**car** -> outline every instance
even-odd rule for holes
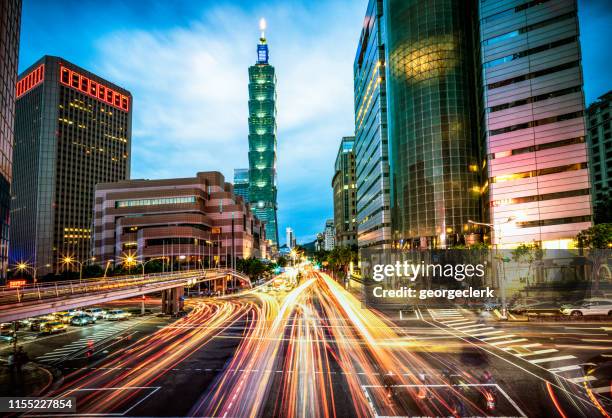
[[[130,314],[120,309],[114,309],[108,311],[106,317],[107,320],[119,320],[128,319],[130,315]]]
[[[56,316],[56,320],[66,324],[69,324],[73,316],[75,316],[68,312],[64,312],[62,313],[57,313]]]
[[[527,307],[540,302],[540,300],[532,298],[525,298],[516,301],[512,303],[511,302],[508,310],[512,313],[515,313],[520,314],[524,313]]]
[[[70,325],[81,326],[87,325],[91,324],[95,324],[96,320],[95,318],[89,315],[83,314],[79,314],[81,315],[74,315],[70,321]]]
[[[1,336],[0,334],[0,341],[6,342],[9,343],[13,342],[13,338],[15,338],[11,335],[6,335],[2,334]]]
[[[587,298],[571,304],[566,304],[562,306],[561,313],[565,315],[576,317],[580,317],[586,315],[605,315],[612,316],[612,299],[596,298]]]
[[[30,330],[36,332],[40,331],[43,324],[47,322],[51,322],[48,319],[44,318],[34,318],[30,320]]]
[[[61,332],[65,332],[67,329],[67,325],[64,323],[60,321],[54,321],[50,322],[46,322],[40,326],[40,332],[44,334],[52,334]]]
[[[560,307],[558,303],[551,301],[545,301],[528,305],[524,305],[524,309],[521,313],[528,316],[556,316],[560,315]]]
[[[106,316],[107,312],[107,311],[101,308],[93,307],[95,308],[89,308],[85,309],[84,313],[96,319],[104,318]]]

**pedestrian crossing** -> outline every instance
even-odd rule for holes
[[[584,376],[583,367],[578,364],[579,359],[571,354],[562,354],[555,348],[543,348],[541,343],[530,342],[529,339],[491,326],[475,317],[473,313],[465,309],[455,308],[453,309],[428,309],[429,314],[433,320],[449,328],[502,350],[509,354],[542,368],[564,379],[568,382],[584,387],[587,383],[591,392],[597,394],[610,394],[611,390],[609,382],[605,381],[599,381],[595,376]]]
[[[53,350],[35,359],[38,362],[49,364],[56,364],[81,351],[88,347],[93,341],[94,347],[96,343],[122,332],[140,322],[136,320],[127,320],[110,325],[106,324],[95,329],[92,335],[86,336],[68,344]]]

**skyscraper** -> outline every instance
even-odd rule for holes
[[[588,107],[587,114],[588,138],[588,144],[590,148],[590,164],[592,184],[592,194],[594,201],[603,200],[612,189],[612,136],[611,121],[610,117],[612,112],[612,91],[609,91]]]
[[[482,155],[482,139],[478,127],[479,74],[475,53],[478,35],[474,28],[477,23],[476,1],[454,0],[384,0],[385,40],[387,87],[389,152],[391,189],[392,232],[394,244],[403,248],[442,248],[461,243],[473,227],[467,220],[480,220],[482,216],[481,193],[486,192],[481,185]]]
[[[335,234],[334,219],[328,219],[325,224],[324,235],[324,248],[326,251],[330,251],[334,249],[335,245]]]
[[[249,169],[240,168],[242,169],[234,169],[234,193],[242,197],[245,203],[249,203]]]
[[[0,283],[5,281],[8,259],[10,212],[11,197],[10,193],[12,173],[12,160],[15,102],[15,87],[17,79],[18,57],[20,33],[21,10],[22,4],[21,0],[0,1],[0,53]]]
[[[389,175],[387,129],[387,117],[385,59],[385,25],[383,11],[383,0],[369,0],[354,63],[354,86],[355,138],[354,149],[356,165],[355,169],[356,181],[356,219],[357,237],[359,248],[385,248],[391,244],[389,204]]]
[[[260,25],[262,31],[257,50],[257,60],[255,65],[249,67],[249,167],[249,200],[252,210],[259,219],[265,222],[267,238],[278,248],[277,210],[276,153],[277,144],[276,137],[276,79],[274,67],[269,64],[269,51],[265,36],[265,22],[262,18]]]
[[[130,92],[59,57],[44,56],[20,75],[17,85],[17,97],[15,127],[14,172],[11,236],[10,258],[12,262],[26,261],[38,267],[38,276],[75,266],[64,266],[62,261],[65,256],[85,263],[91,257],[90,248],[93,220],[94,188],[97,183],[110,182],[128,179],[130,171],[131,117],[132,98]]]
[[[342,138],[334,166],[335,170],[332,181],[334,208],[334,220],[336,235],[336,245],[341,246],[348,246],[357,245],[356,224],[356,196],[355,163],[354,144],[355,138],[353,136]]]
[[[585,137],[583,85],[576,0],[534,1],[519,2],[512,0],[487,1],[480,0],[480,23],[484,84],[486,131],[488,153],[491,223],[499,226],[494,242],[505,247],[521,242],[539,241],[544,248],[563,248],[569,246],[577,233],[591,225],[591,201]]]
[[[286,229],[286,244],[289,249],[293,249],[296,245],[296,241],[294,232],[292,228],[288,227]]]

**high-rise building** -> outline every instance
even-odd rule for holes
[[[576,0],[534,1],[501,0],[495,1],[480,0],[480,24],[485,106],[485,124],[489,171],[489,188],[490,222],[495,225],[494,243],[504,246],[511,246],[521,242],[540,242],[544,248],[563,248],[569,246],[577,233],[591,225],[591,202],[587,150],[585,139],[583,83]]]
[[[342,138],[334,166],[335,172],[332,181],[334,208],[334,221],[336,233],[335,241],[337,246],[350,246],[357,245],[356,224],[356,186],[355,171],[354,136]]]
[[[479,126],[478,101],[479,73],[475,55],[478,35],[476,1],[454,0],[384,0],[387,101],[391,196],[392,236],[395,246],[403,248],[444,248],[463,243],[473,227],[468,220],[482,220],[482,193],[481,174],[483,153]]]
[[[612,91],[609,91],[588,107],[587,111],[588,141],[588,145],[590,149],[590,169],[592,185],[592,195],[594,201],[602,200],[609,194],[612,189],[612,133],[611,126],[612,100]]]
[[[277,196],[276,153],[277,146],[276,133],[276,79],[274,67],[269,64],[269,52],[265,34],[265,22],[263,18],[260,25],[262,31],[257,50],[257,60],[255,65],[249,67],[249,136],[249,200],[252,210],[259,219],[265,222],[266,235],[275,247],[279,248],[277,222]]]
[[[94,245],[93,252],[97,263],[103,266],[110,260],[115,263],[130,255],[142,262],[156,258],[163,257],[174,261],[170,265],[182,264],[201,267],[215,266],[234,267],[237,259],[252,257],[266,257],[265,234],[263,225],[250,211],[247,204],[235,195],[231,184],[226,182],[222,174],[218,172],[199,172],[195,177],[174,179],[146,180],[132,180],[98,184],[95,192]]]
[[[17,79],[21,13],[22,4],[21,0],[9,0],[0,2],[0,56],[0,283],[5,280],[8,261],[9,233],[10,216],[13,141],[15,106],[15,87]]]
[[[333,250],[335,247],[335,234],[334,219],[328,219],[325,224],[324,237],[324,250],[329,251]]]
[[[66,256],[84,263],[91,258],[90,252],[93,220],[94,188],[97,183],[118,181],[129,178],[130,172],[132,97],[130,92],[102,78],[59,57],[44,56],[20,75],[16,92],[17,96],[15,126],[13,201],[11,211],[13,219],[10,229],[12,243],[9,256],[12,262],[25,261],[38,268],[38,276],[72,267],[63,265],[63,260]]]
[[[234,193],[237,195],[242,197],[245,203],[249,203],[249,169],[240,168],[242,169],[234,169]]]
[[[293,249],[296,245],[296,241],[294,232],[292,228],[288,227],[286,229],[286,244],[289,249]]]
[[[356,218],[357,237],[359,248],[386,248],[391,243],[389,205],[389,175],[387,129],[386,77],[385,70],[385,26],[382,0],[369,0],[354,63],[354,85],[355,139],[354,143],[356,186]]]

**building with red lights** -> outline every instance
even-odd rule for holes
[[[103,182],[113,182],[130,178],[131,110],[132,97],[130,92],[98,76],[59,57],[44,56],[21,74],[16,85],[16,94],[13,196],[11,211],[13,219],[10,230],[11,245],[9,258],[11,263],[25,262],[38,269],[38,276],[79,266],[66,266],[62,261],[66,256],[83,263],[91,258],[91,235],[95,184]]]
[[[140,263],[162,257],[168,268],[203,267],[235,267],[235,259],[254,257],[266,258],[265,224],[256,218],[241,196],[234,193],[233,185],[225,180],[220,172],[199,172],[195,177],[157,180],[134,180],[100,184],[95,189],[93,255],[102,266],[110,261],[118,263],[130,256],[136,258]]]

